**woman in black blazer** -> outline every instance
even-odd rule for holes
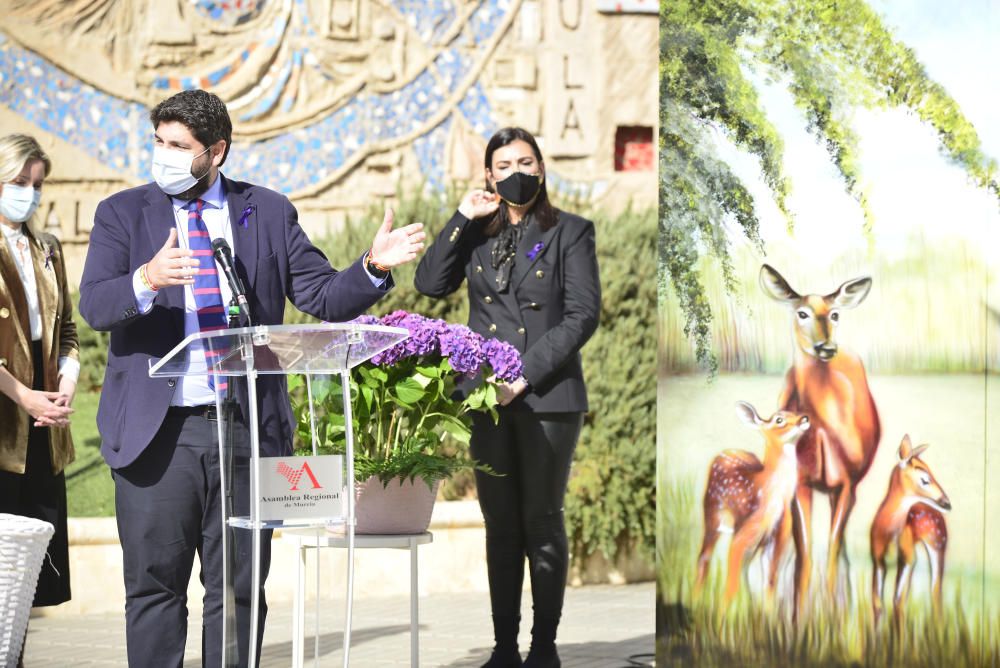
[[[414,285],[422,293],[436,298],[451,294],[467,280],[469,299],[469,327],[480,335],[510,342],[522,353],[524,376],[499,386],[500,423],[482,414],[475,415],[470,453],[503,476],[476,474],[478,495],[486,526],[486,550],[496,647],[484,667],[522,666],[517,644],[525,554],[529,563],[534,613],[531,648],[523,666],[561,666],[554,643],[567,577],[568,547],[563,518],[563,502],[573,454],[588,405],[579,352],[599,324],[600,294],[593,222],[553,208],[546,195],[544,162],[533,136],[521,128],[503,128],[490,139],[485,152],[486,190],[471,190],[418,265]]]

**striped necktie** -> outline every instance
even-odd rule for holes
[[[201,199],[191,200],[184,208],[188,211],[188,231],[189,247],[199,263],[193,290],[200,332],[215,331],[225,329],[227,324],[225,307],[222,300],[218,273],[211,246],[211,239],[201,213],[206,203]],[[216,359],[228,351],[218,346],[221,341],[216,341],[214,345],[205,346],[206,363],[211,366]],[[225,390],[227,385],[224,380],[216,385],[214,375],[210,373],[208,377],[209,388]]]

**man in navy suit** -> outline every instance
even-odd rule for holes
[[[81,284],[80,314],[97,330],[111,332],[106,373],[97,417],[102,453],[112,470],[115,485],[117,523],[123,550],[128,657],[131,667],[182,666],[187,630],[186,593],[196,551],[199,555],[205,593],[203,621],[203,666],[220,666],[222,645],[222,526],[214,378],[149,378],[149,360],[163,357],[187,335],[217,327],[232,293],[204,245],[212,239],[225,238],[233,250],[235,268],[245,287],[254,325],[282,324],[286,297],[300,310],[327,321],[346,321],[366,311],[394,285],[389,269],[414,259],[424,246],[421,224],[395,229],[390,209],[369,248],[347,269],[335,271],[298,225],[296,210],[285,196],[266,188],[228,179],[220,173],[231,146],[232,124],[222,99],[203,90],[181,92],[157,105],[150,114],[155,140],[152,170],[155,182],[118,193],[98,204]],[[283,376],[263,375],[258,381],[261,455],[290,454],[293,421]],[[249,546],[238,547],[235,608],[240,637],[238,662],[245,665],[249,623],[249,573],[239,573],[239,565],[250,563]],[[263,591],[270,555],[268,532],[262,542],[258,655],[266,610]],[[236,443],[246,443],[246,419],[235,418]]]

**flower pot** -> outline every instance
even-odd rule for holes
[[[410,480],[394,478],[385,485],[376,477],[371,477],[367,481],[355,484],[356,498],[355,511],[356,521],[355,534],[412,534],[425,532],[429,525],[438,488],[441,482],[436,480],[431,489],[421,478]]]

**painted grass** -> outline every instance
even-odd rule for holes
[[[981,250],[959,240],[929,246],[920,234],[913,236],[894,256],[871,258],[861,251],[834,261],[827,267],[806,266],[791,250],[772,243],[764,259],[747,247],[733,248],[734,267],[740,282],[735,295],[725,291],[717,265],[710,257],[702,260],[701,275],[714,317],[711,332],[720,371],[782,372],[791,358],[791,315],[785,306],[768,298],[758,284],[758,272],[763,261],[773,265],[799,293],[829,294],[847,279],[869,274],[873,279],[872,292],[857,309],[843,312],[837,340],[844,346],[862,356],[869,373],[982,371],[988,360],[990,369],[1000,368],[1000,349],[992,339],[997,335],[1000,313],[989,295],[996,296],[995,273],[987,266]],[[669,287],[659,306],[661,319],[659,361],[661,370],[671,373],[696,371],[692,348],[683,333],[683,316]]]
[[[852,571],[855,580],[849,605],[838,607],[827,604],[818,595],[810,602],[804,622],[796,629],[791,623],[790,604],[783,600],[769,602],[762,595],[749,592],[746,582],[728,611],[721,605],[725,574],[721,557],[729,542],[720,540],[703,593],[696,599],[692,593],[696,560],[701,538],[699,485],[693,480],[676,481],[666,476],[662,466],[658,489],[658,643],[657,665],[738,666],[899,666],[926,668],[945,666],[995,666],[1000,660],[1000,614],[968,603],[969,599],[988,600],[962,591],[982,583],[980,574],[946,572],[945,600],[940,618],[933,616],[927,598],[911,593],[902,627],[898,633],[891,623],[891,585],[886,593],[887,610],[880,624],[876,627],[871,610],[871,569],[856,557]],[[812,590],[822,587],[822,581],[814,575]],[[924,563],[920,563],[915,578],[924,577]]]

